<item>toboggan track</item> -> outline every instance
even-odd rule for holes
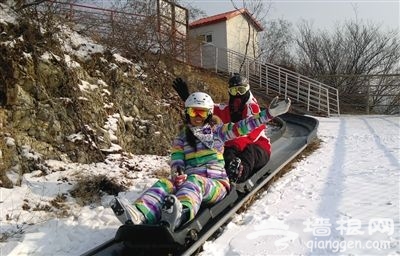
[[[275,133],[271,139],[272,143],[272,153],[270,161],[259,171],[244,183],[232,184],[232,189],[229,195],[223,200],[210,208],[202,209],[197,215],[195,219],[187,223],[173,232],[161,225],[122,225],[118,230],[115,237],[81,255],[83,256],[134,255],[193,255],[202,245],[206,241],[227,222],[231,219],[234,214],[254,195],[274,177],[291,161],[303,151],[312,141],[317,135],[318,122],[315,118],[287,113],[281,116],[276,120],[282,124],[280,131]]]

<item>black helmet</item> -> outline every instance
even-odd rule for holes
[[[234,75],[230,78],[228,82],[229,86],[229,87],[240,86],[248,86],[248,80],[244,77],[243,77],[238,73],[234,73]]]

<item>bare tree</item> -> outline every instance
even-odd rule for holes
[[[16,11],[20,11],[27,8],[34,6],[39,5],[47,0],[34,0],[30,1],[26,0],[16,0],[12,1],[8,0],[0,0],[0,3],[7,2],[9,3],[7,4],[16,10]]]
[[[266,1],[259,0],[249,1],[242,0],[241,7],[236,4],[234,0],[231,0],[232,6],[237,10],[244,8],[248,11],[253,18],[258,21],[264,20],[269,11],[272,5]],[[255,58],[259,58],[260,54],[259,53],[259,49],[258,40],[251,40],[256,38],[252,29],[249,22],[248,25],[248,33],[246,42],[244,55],[246,55],[242,61],[240,69],[238,72],[240,72],[245,62],[247,57]],[[249,49],[252,49],[252,52],[249,52]]]
[[[263,26],[267,28],[261,35],[260,44],[260,55],[261,59],[265,62],[288,67],[292,66],[294,63],[293,53],[294,41],[292,25],[289,21],[281,19],[273,20],[268,22]]]
[[[400,43],[396,40],[397,32],[391,31],[385,34],[380,32],[379,26],[358,24],[353,22],[349,22],[342,27],[337,27],[333,34],[323,31],[315,32],[308,23],[302,23],[299,27],[299,36],[296,40],[298,48],[298,66],[300,71],[304,74],[314,77],[325,75],[344,74],[387,74],[393,72],[397,69],[400,58]],[[350,88],[346,88],[346,81],[336,81],[335,87],[342,90],[353,90]],[[345,88],[341,88],[344,84]]]
[[[171,0],[171,2],[175,2],[180,5],[183,6],[189,10],[190,10],[189,15],[189,20],[191,20],[191,21],[206,17],[207,16],[205,12],[202,10],[194,6],[189,2],[190,3],[183,1],[175,0]]]
[[[338,89],[341,97],[343,101],[354,101],[358,99],[363,102],[368,101],[370,97],[369,90],[373,89],[375,92],[373,100],[375,104],[386,99],[379,96],[393,90],[393,84],[399,84],[399,77],[383,76],[379,77],[375,75],[384,75],[398,73],[400,60],[400,43],[397,38],[399,32],[393,31],[381,32],[380,26],[372,24],[364,24],[350,21],[345,23],[343,27],[337,26],[333,33],[329,33],[325,31],[314,31],[309,23],[303,22],[299,27],[299,36],[296,41],[298,48],[298,68],[301,73],[318,79],[329,85],[333,86]],[[365,75],[374,75],[373,81],[365,81]],[[367,85],[372,82],[373,86]]]

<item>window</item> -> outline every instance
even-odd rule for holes
[[[199,39],[203,42],[207,43],[211,43],[213,41],[212,38],[212,34],[203,34],[199,36]]]

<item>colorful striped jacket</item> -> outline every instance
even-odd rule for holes
[[[223,158],[224,142],[247,134],[253,130],[269,121],[270,117],[265,110],[258,114],[251,116],[236,123],[218,124],[212,126],[209,124],[199,127],[194,127],[189,124],[183,127],[174,140],[171,152],[171,163],[170,161],[171,170],[178,170],[179,167],[187,174],[198,174],[202,176],[212,178],[221,179],[228,178],[224,167],[225,163]],[[188,142],[186,129],[191,129],[196,138],[196,151]]]

